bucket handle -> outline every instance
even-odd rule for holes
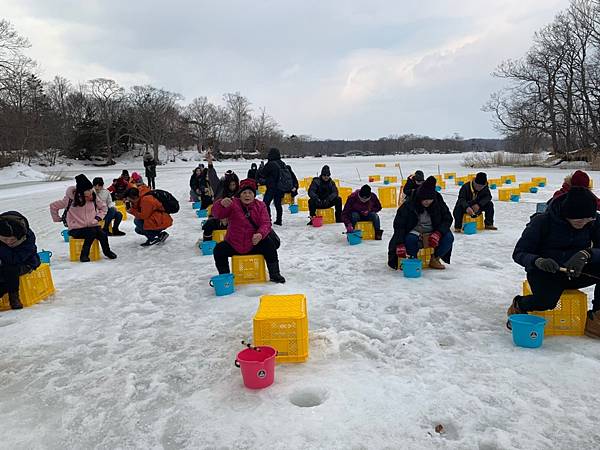
[[[240,365],[238,360],[237,359],[234,361],[234,365],[238,368],[240,368]]]

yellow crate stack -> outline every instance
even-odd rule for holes
[[[291,193],[285,193],[282,202],[282,204],[291,204],[293,203],[293,199]]]
[[[69,240],[69,245],[70,261],[74,262],[78,262],[80,259],[81,251],[84,243],[84,239],[75,239],[71,236]],[[94,240],[89,253],[89,257],[91,261],[97,261],[101,259],[100,252],[99,244],[98,240]]]
[[[53,281],[49,264],[41,264],[37,269],[30,273],[20,276],[19,283],[19,295],[21,303],[25,307],[29,307],[46,299],[55,292]],[[10,305],[7,293],[0,300],[0,311],[10,310]]]
[[[375,233],[373,223],[370,221],[358,221],[355,228],[357,230],[361,230],[362,232],[362,239],[365,240],[374,240],[375,238]]]
[[[299,209],[299,211],[308,211],[309,209],[308,204],[308,200],[310,200],[306,197],[302,197],[304,198],[299,198],[298,197],[297,202]]]
[[[468,176],[465,176],[461,177],[456,177],[455,180],[455,185],[459,186],[461,182],[464,184],[468,183],[470,180]]]
[[[300,293],[290,295],[266,295],[261,297],[259,307],[253,319],[253,331],[254,345],[258,346],[267,345],[275,348],[278,353],[276,359],[277,363],[290,363],[306,361],[309,355],[308,324],[306,297]]]
[[[397,207],[398,195],[397,190],[395,186],[387,186],[383,187],[378,187],[378,196],[381,204],[383,208],[393,208]]]
[[[484,227],[485,228],[483,215],[481,214],[474,218],[467,214],[463,214],[463,224],[474,222],[478,225],[476,226],[477,230],[484,230]]]
[[[123,216],[122,220],[125,221],[127,220],[127,211],[126,206],[123,201],[116,201],[115,204],[117,211],[121,212],[122,216]]]
[[[264,195],[266,192],[266,186],[264,185],[259,185],[258,187],[258,191],[259,193]]]
[[[503,182],[501,178],[492,178],[488,179],[488,185],[490,185],[494,184],[498,187],[502,186],[503,184]]]
[[[319,216],[323,217],[323,224],[334,224],[335,222],[335,216],[334,209],[332,208],[329,208],[325,209],[317,209],[316,211],[316,215]]]
[[[234,278],[234,284],[237,285],[259,283],[266,282],[266,269],[263,255],[237,255],[232,257],[232,262]]]

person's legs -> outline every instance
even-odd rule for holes
[[[442,258],[451,250],[453,245],[454,239],[452,232],[448,231],[447,233],[443,235],[441,239],[437,248],[435,249],[434,254],[435,258],[436,257]]]
[[[316,199],[310,198],[308,202],[309,210],[309,215],[312,217],[316,216],[316,212],[318,204],[318,200]]]
[[[405,238],[405,245],[408,257],[416,258],[418,254],[419,248],[419,236],[413,233],[408,233]]]
[[[250,253],[255,254],[262,254],[265,260],[271,281],[279,283],[284,283],[285,279],[281,276],[280,271],[277,250],[272,240],[268,238],[262,240],[255,246],[253,248]]]
[[[342,202],[341,197],[338,196],[332,203],[335,208],[335,215],[336,223],[341,223],[342,221],[341,215],[342,213]]]
[[[89,253],[94,240],[96,239],[96,228],[97,228],[99,231],[100,227],[88,227],[89,228],[84,228],[69,230],[69,235],[76,239],[83,239],[85,243],[83,243],[80,255],[80,261],[85,262],[89,261]]]
[[[31,270],[28,266],[4,265],[0,265],[0,296],[8,293],[11,309],[22,309],[22,305],[20,301],[19,294],[20,281],[19,276]]]
[[[208,241],[212,240],[212,235],[214,231],[215,230],[219,228],[220,222],[218,219],[213,218],[209,218],[206,222],[202,228],[203,228],[203,241]]]
[[[148,242],[158,237],[162,231],[163,230],[145,230],[144,227],[144,221],[140,219],[134,219],[135,231],[136,233],[146,237],[148,241]]]
[[[95,232],[95,237],[99,242],[102,249],[103,254],[110,259],[115,259],[116,255],[111,250],[109,245],[109,241],[107,235],[103,232],[99,226],[97,227],[93,227],[91,231]]]
[[[453,211],[454,221],[454,226],[455,230],[462,229],[463,221],[463,216],[465,212],[465,210],[458,204],[457,203]]]
[[[149,186],[152,190],[156,189],[155,184],[155,177],[148,177],[148,180]]]
[[[202,194],[200,198],[201,198],[201,209],[207,209],[212,203],[212,199],[211,197],[204,194]]]
[[[351,222],[353,227],[356,227],[356,225],[361,219],[361,217],[359,213],[357,212],[352,212],[351,215]]]
[[[517,299],[517,305],[518,309],[524,312],[533,311],[541,311],[550,310],[555,308],[567,284],[567,279],[561,274],[552,274],[536,269],[534,269],[527,273],[527,278],[533,295],[521,296]]]
[[[485,207],[481,209],[482,213],[484,213],[484,222],[486,226],[493,226],[494,224],[494,207],[493,202],[490,201]]]
[[[235,255],[240,254],[226,241],[222,241],[216,245],[213,252],[213,256],[215,261],[215,265],[220,275],[221,274],[226,274],[230,273],[230,270],[228,258]]]
[[[115,213],[112,227],[113,233],[114,234],[120,231],[119,228],[119,226],[123,218],[123,214],[119,211],[117,210]]]
[[[270,207],[271,202],[274,198],[274,193],[272,189],[267,188],[267,190],[264,195],[263,200],[267,208],[269,215],[270,216],[271,216],[271,212]]]
[[[190,192],[190,196],[193,202],[197,202],[201,201],[200,198],[200,197],[195,191],[191,189]]]
[[[107,212],[104,218],[104,226],[103,228],[104,232],[108,234],[110,224],[116,216],[117,210],[115,207],[111,207],[107,209]],[[114,230],[114,225],[113,228]]]
[[[276,219],[275,224],[281,225],[282,223],[282,219],[283,211],[282,204],[283,196],[284,194],[280,192],[276,192],[274,195],[273,200],[276,211]]]
[[[377,213],[370,212],[366,217],[366,219],[372,222],[373,224],[374,229],[376,233],[381,230],[380,229],[380,219]]]

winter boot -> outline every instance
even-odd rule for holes
[[[272,223],[275,225],[282,226],[282,220],[281,218],[277,218],[277,220]]]
[[[441,261],[440,257],[434,257],[436,256],[432,257],[429,264],[429,268],[439,270],[443,270],[446,268],[445,267]]]
[[[512,303],[507,312],[507,316],[510,316],[514,314],[527,314],[525,311],[521,310],[518,303],[521,298],[521,296],[515,296]]]
[[[167,231],[163,231],[159,234],[158,239],[158,243],[162,244],[163,243],[164,243],[169,236],[169,233],[165,232]]]
[[[110,250],[106,251],[105,250],[104,255],[109,259],[116,259],[117,257],[117,255],[113,252]]]
[[[18,291],[14,291],[16,292],[10,292],[8,293],[10,306],[12,310],[22,309],[23,307],[20,300]]]
[[[495,231],[499,229],[493,225],[485,225],[485,230]]]
[[[384,230],[377,230],[379,231],[375,231],[375,240],[379,240],[378,241],[382,240],[382,237]]]
[[[455,227],[454,230],[455,233],[462,233],[462,228]]]
[[[307,226],[312,226],[312,224],[313,216],[311,216],[308,223],[307,222]]]
[[[126,233],[122,231],[117,228],[113,228],[113,231],[109,234],[112,236],[122,236],[126,235]]]
[[[600,311],[593,311],[589,310],[587,314],[587,318],[584,333],[587,336],[593,338],[600,339]]]
[[[270,281],[277,283],[285,283],[285,278],[280,274],[279,263],[278,261],[275,262],[269,263],[268,262],[267,267],[269,274]]]

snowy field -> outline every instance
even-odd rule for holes
[[[128,236],[110,239],[118,260],[84,264],[68,262],[68,245],[62,242],[61,225],[52,223],[47,204],[62,197],[69,181],[0,187],[0,210],[17,209],[27,216],[38,238],[38,248],[53,250],[52,271],[57,292],[50,300],[27,309],[0,313],[0,447],[8,449],[146,449],[151,448],[282,449],[599,449],[600,441],[597,376],[600,372],[600,343],[584,337],[547,337],[539,350],[516,348],[505,328],[506,308],[520,289],[525,272],[510,259],[514,245],[537,202],[546,200],[569,172],[557,169],[489,169],[490,178],[515,172],[519,181],[547,175],[550,184],[538,194],[524,194],[521,203],[495,202],[498,231],[469,236],[457,235],[451,265],[443,272],[425,271],[422,279],[410,280],[386,267],[387,251],[395,209],[381,213],[385,240],[348,247],[341,224],[315,229],[306,226],[307,214],[290,215],[285,209],[280,258],[286,285],[265,284],[239,287],[234,295],[217,299],[207,281],[216,273],[212,257],[202,257],[195,244],[201,234],[200,222],[187,202],[189,177],[195,162],[158,168],[157,187],[171,191],[182,203],[166,245],[142,249],[130,219],[122,227]],[[277,366],[275,385],[261,391],[246,390],[234,361],[242,339],[252,338],[252,319],[262,294],[305,293],[308,303],[311,354],[307,363]],[[341,179],[344,186],[360,187],[369,174],[398,175],[394,162],[401,162],[404,175],[421,168],[426,175],[440,171],[475,172],[459,166],[462,156],[427,155],[402,158],[289,159],[298,177],[316,175],[323,164],[330,164],[333,177]],[[87,169],[88,177],[103,175],[109,183],[123,167]],[[218,174],[232,168],[244,176],[251,163],[216,163]],[[443,195],[452,210],[459,189],[451,184]],[[301,408],[291,402],[311,398],[321,405]],[[374,162],[387,162],[387,168],[374,168]],[[433,431],[441,423],[445,433]]]

